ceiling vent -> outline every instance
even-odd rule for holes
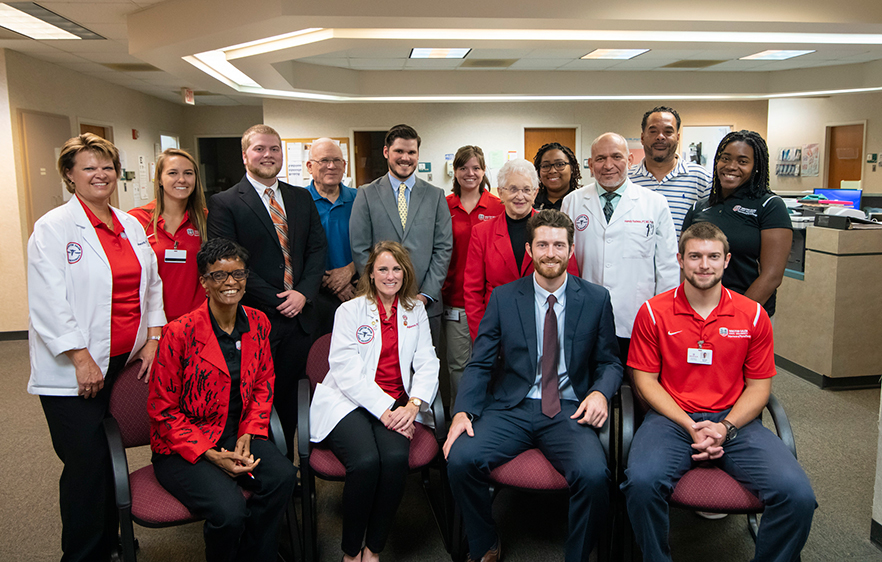
[[[485,68],[489,69],[496,68],[507,68],[514,64],[519,59],[465,59],[459,67],[460,68]]]
[[[112,70],[120,72],[150,72],[161,71],[161,69],[146,63],[103,63],[102,65]]]
[[[662,66],[661,68],[697,69],[706,68],[726,62],[729,62],[726,60],[682,60]]]

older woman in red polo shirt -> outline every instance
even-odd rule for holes
[[[458,149],[453,160],[454,172],[453,193],[446,197],[451,214],[453,234],[453,249],[447,277],[442,289],[444,307],[444,328],[446,352],[450,381],[451,403],[456,394],[463,371],[471,353],[471,340],[466,317],[463,285],[470,238],[474,225],[493,219],[504,212],[503,204],[498,197],[489,192],[490,183],[485,174],[486,168],[484,154],[480,147],[467,145]]]
[[[336,313],[329,358],[330,368],[323,382],[317,385],[310,409],[310,439],[314,442],[325,441],[347,469],[343,495],[343,531],[342,546],[344,562],[376,562],[386,542],[394,516],[403,494],[408,471],[409,446],[417,423],[433,426],[430,406],[438,389],[439,362],[432,345],[428,319],[424,306],[417,298],[415,274],[407,252],[398,242],[384,241],[374,246],[358,285],[356,298],[341,304]]]
[[[117,543],[118,521],[115,507],[108,448],[101,424],[108,413],[109,395],[115,377],[130,360],[142,359],[139,376],[148,373],[154,358],[161,326],[165,324],[162,301],[162,287],[156,263],[143,229],[133,217],[109,206],[120,172],[119,152],[112,143],[88,132],[64,143],[57,166],[68,191],[76,195],[66,204],[47,213],[37,221],[28,244],[28,295],[30,319],[29,333],[31,372],[27,391],[40,396],[55,451],[64,464],[60,485],[60,503],[63,527],[61,540],[65,560],[107,560]]]
[[[196,263],[196,255],[206,237],[206,219],[207,211],[204,193],[196,161],[188,152],[178,149],[167,149],[157,158],[154,184],[155,199],[146,205],[128,211],[140,222],[157,257],[159,274],[163,282],[163,298],[166,317],[169,322],[196,309],[206,301],[205,291],[200,284]]]

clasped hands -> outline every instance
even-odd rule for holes
[[[245,434],[238,438],[236,443],[236,447],[234,451],[229,451],[223,448],[219,451],[212,449],[207,450],[203,455],[205,459],[211,462],[220,468],[230,477],[235,478],[253,472],[259,463],[260,459],[255,460],[253,455],[250,451],[251,434]]]
[[[725,439],[726,433],[726,426],[720,423],[707,420],[692,424],[689,433],[693,440],[692,448],[696,450],[696,454],[692,454],[692,459],[697,462],[718,459],[722,457],[724,453],[722,445]]]
[[[412,440],[414,433],[414,421],[420,409],[410,401],[408,403],[393,410],[388,409],[380,416],[380,420],[387,429],[397,432]]]

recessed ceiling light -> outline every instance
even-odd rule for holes
[[[228,61],[223,51],[216,50],[196,54],[191,56],[183,57],[184,60],[229,85],[246,86],[260,88],[261,86],[247,75]]]
[[[626,60],[631,59],[644,53],[649,51],[649,49],[597,49],[581,57],[581,59],[594,59],[617,60]]]
[[[462,59],[466,57],[471,50],[470,48],[413,48],[409,58],[414,59],[426,59],[430,58],[435,59]]]
[[[755,54],[739,58],[739,60],[785,60],[807,54],[817,52],[814,50],[767,50]]]
[[[72,40],[86,39],[99,40],[105,38],[32,2],[13,2],[11,3],[0,3],[0,26],[33,39],[40,40]]]

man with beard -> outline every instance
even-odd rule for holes
[[[705,222],[692,225],[681,235],[677,259],[686,281],[675,289],[654,297],[641,307],[636,319],[629,362],[637,392],[651,407],[636,434],[630,452],[623,489],[631,522],[645,560],[670,561],[668,501],[679,478],[697,462],[711,461],[759,497],[765,506],[757,538],[755,560],[796,560],[808,536],[816,501],[806,474],[784,443],[763,425],[758,417],[770,397],[771,379],[776,373],[771,322],[761,305],[722,286],[721,280],[730,258],[727,238],[717,226]]]
[[[664,197],[633,183],[628,179],[627,172],[631,157],[625,138],[615,133],[605,133],[592,142],[589,164],[596,181],[572,193],[565,198],[561,209],[575,222],[575,253],[582,278],[605,287],[610,291],[622,362],[626,363],[632,324],[639,307],[646,299],[675,287],[680,282],[676,259],[676,238],[670,212]]]
[[[437,350],[439,344],[442,311],[441,288],[446,278],[453,247],[452,222],[444,191],[416,177],[421,139],[412,127],[402,124],[393,127],[387,132],[383,152],[388,164],[388,173],[370,183],[359,188],[354,202],[350,219],[350,237],[352,256],[357,272],[362,273],[373,246],[379,241],[390,240],[401,243],[408,251],[414,267],[419,298],[426,307],[433,343]]]
[[[208,234],[210,238],[225,238],[236,242],[247,249],[250,255],[248,289],[242,300],[243,305],[255,308],[266,314],[271,323],[270,346],[276,375],[274,403],[283,426],[290,456],[294,454],[293,439],[297,421],[297,381],[305,375],[305,368],[314,322],[313,300],[317,295],[325,269],[327,243],[319,215],[310,193],[305,189],[280,182],[277,178],[283,163],[283,150],[279,134],[268,125],[255,125],[247,130],[242,136],[242,153],[247,175],[236,185],[208,200]]]
[[[632,182],[662,194],[667,199],[678,237],[686,213],[695,201],[709,196],[712,183],[711,173],[704,167],[696,163],[683,161],[677,153],[680,137],[681,118],[675,109],[660,105],[648,111],[643,116],[641,130],[641,140],[645,153],[644,160],[630,169],[629,175]],[[707,147],[708,152],[712,154],[716,147]]]
[[[573,223],[565,214],[552,210],[542,210],[528,221],[526,250],[534,265],[535,273],[494,289],[474,344],[473,355],[464,372],[453,410],[454,414],[444,447],[452,493],[462,511],[472,561],[495,562],[501,558],[501,547],[492,517],[488,480],[489,471],[536,446],[566,479],[570,490],[569,527],[565,559],[569,562],[586,561],[608,518],[610,473],[595,428],[601,428],[607,420],[608,403],[622,382],[622,367],[618,358],[610,297],[606,289],[568,274],[566,268],[573,251]]]

